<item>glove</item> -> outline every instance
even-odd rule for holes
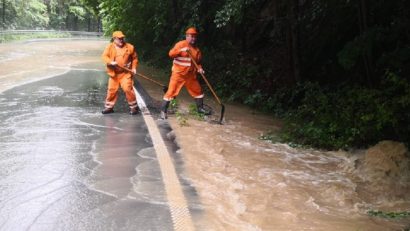
[[[135,76],[136,72],[136,69],[132,69],[132,72]]]
[[[187,47],[183,47],[185,48],[181,48],[180,51],[181,52],[185,52],[189,51],[189,48]]]
[[[202,68],[200,70],[199,68],[197,72],[201,74],[204,74],[205,72]]]

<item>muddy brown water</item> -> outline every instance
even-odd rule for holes
[[[243,106],[234,104],[225,104],[226,110],[224,125],[220,125],[197,120],[187,116],[183,124],[176,115],[170,115],[169,122],[174,131],[169,135],[174,137],[180,148],[185,170],[184,177],[188,179],[196,189],[205,215],[194,221],[199,230],[404,230],[410,228],[410,219],[389,219],[367,216],[368,210],[381,210],[391,212],[410,211],[410,177],[408,152],[402,144],[391,142],[385,142],[368,150],[358,150],[351,152],[293,148],[285,144],[260,140],[258,137],[270,131],[277,132],[282,124],[273,118]],[[73,69],[88,69],[103,70],[100,55],[108,41],[98,40],[54,40],[0,44],[0,92],[22,84],[58,75]],[[164,73],[146,66],[140,66],[138,71],[166,84],[169,73]],[[153,98],[159,101],[162,97],[161,87],[143,79],[139,79],[142,85]],[[185,113],[193,101],[184,90],[178,97],[180,111]],[[219,107],[208,93],[205,103],[210,105],[218,113]]]

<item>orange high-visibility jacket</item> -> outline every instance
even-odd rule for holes
[[[121,57],[116,57],[116,50],[115,45],[114,43],[110,43],[105,49],[102,55],[102,58],[104,62],[107,66],[106,70],[108,75],[112,77],[115,76],[116,72],[123,72],[123,70],[119,68],[113,68],[108,66],[112,61],[116,61],[119,66],[126,67],[130,69],[136,69],[138,65],[138,58],[133,45],[126,43],[124,45],[125,51],[123,56]]]
[[[172,71],[179,74],[184,75],[188,74],[189,72],[194,73],[198,72],[197,71],[196,67],[194,66],[188,53],[186,52],[181,52],[180,50],[185,47],[188,47],[190,52],[191,52],[192,56],[197,63],[200,69],[202,67],[200,63],[202,56],[201,51],[196,47],[191,46],[186,40],[183,40],[177,43],[176,43],[174,47],[169,51],[169,57],[173,58],[173,62]]]

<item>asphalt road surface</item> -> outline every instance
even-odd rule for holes
[[[101,111],[106,91],[107,77],[104,72],[95,70],[72,70],[63,75],[15,87],[0,94],[0,135],[1,139],[0,154],[0,230],[172,230],[194,230],[193,216],[200,216],[200,206],[195,201],[195,191],[186,180],[180,177],[183,167],[181,160],[176,152],[177,147],[166,136],[170,129],[166,122],[156,120],[149,110],[142,105],[144,113],[134,116],[130,115],[122,92],[114,114],[102,115]],[[144,104],[146,99],[140,94],[139,103]]]

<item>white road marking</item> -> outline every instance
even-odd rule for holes
[[[175,169],[174,165],[169,152],[163,140],[159,130],[144,101],[138,92],[134,87],[137,97],[137,101],[144,119],[147,125],[157,156],[163,178],[163,180],[169,205],[174,228],[174,230],[195,230],[189,209],[188,210],[187,202],[177,175]]]

